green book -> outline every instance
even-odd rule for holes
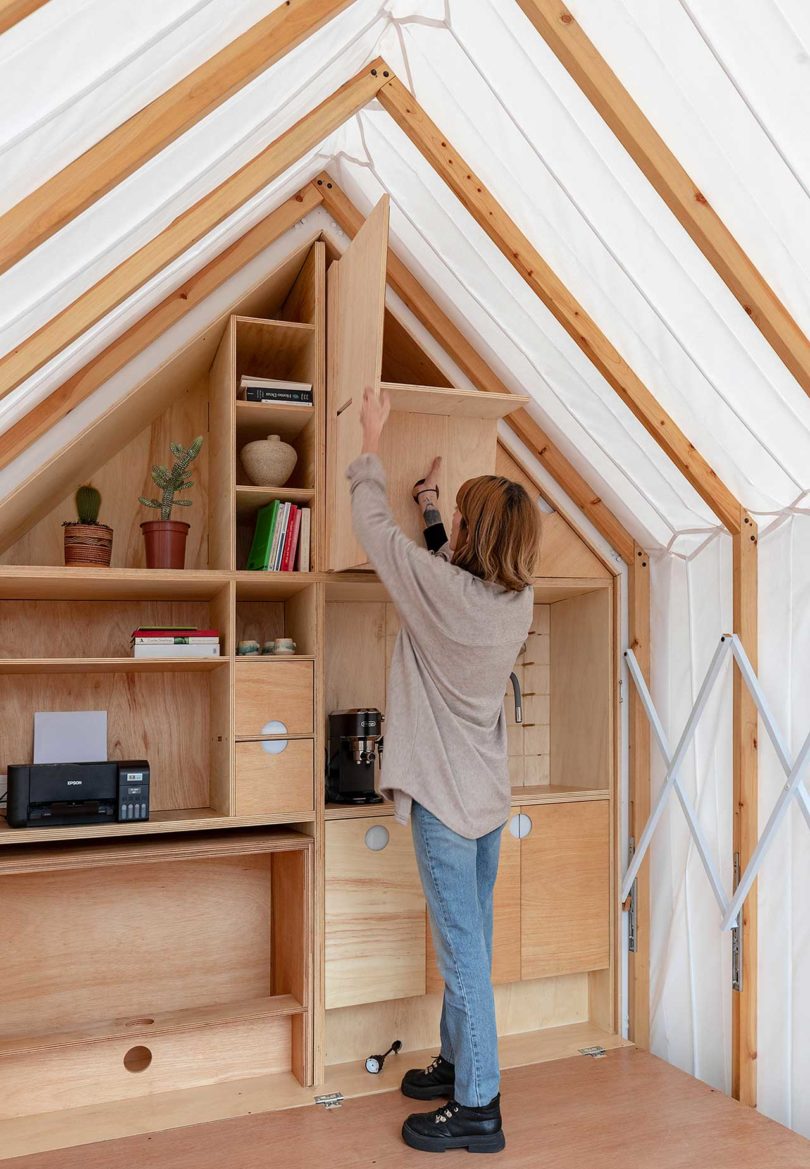
[[[265,570],[268,566],[272,543],[280,505],[278,500],[275,500],[259,509],[257,516],[255,529],[247,566],[248,570]]]

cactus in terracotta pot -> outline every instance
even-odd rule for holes
[[[145,540],[147,568],[183,568],[185,563],[185,544],[190,525],[184,522],[170,519],[173,507],[190,507],[193,500],[176,498],[177,493],[188,489],[194,485],[190,470],[191,465],[200,453],[203,443],[203,436],[197,436],[188,448],[177,442],[170,443],[170,449],[176,460],[171,468],[164,465],[153,465],[151,473],[153,482],[161,490],[161,497],[149,499],[142,496],[138,499],[143,505],[160,511],[160,520],[141,522]]]
[[[101,501],[101,493],[90,485],[82,485],[75,493],[75,503],[78,520],[63,521],[65,566],[107,567],[110,565],[112,548],[113,530],[109,525],[98,523]]]

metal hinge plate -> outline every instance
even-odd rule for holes
[[[743,945],[742,932],[742,907],[737,919],[737,924],[731,929],[731,941],[732,951],[731,955],[732,975],[732,990],[741,991],[743,978],[742,971],[742,962],[743,958],[742,949]],[[740,853],[735,851],[733,861],[733,884],[736,891],[740,876]]]
[[[584,1056],[588,1056],[594,1058],[603,1058],[606,1054],[606,1050],[600,1046],[594,1046],[585,1048],[578,1049],[580,1054]]]
[[[342,1093],[337,1092],[333,1093],[314,1097],[315,1103],[323,1105],[327,1109],[332,1109],[341,1107],[344,1100]]]

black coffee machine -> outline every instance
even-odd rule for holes
[[[328,802],[344,804],[374,804],[382,802],[382,798],[375,790],[375,761],[383,749],[382,723],[384,716],[377,708],[365,708],[336,711],[329,714],[329,740],[326,783],[326,797]]]

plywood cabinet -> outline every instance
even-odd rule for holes
[[[383,435],[380,454],[387,471],[389,497],[397,523],[413,538],[419,536],[420,520],[410,494],[413,483],[424,476],[434,456],[442,455],[444,460],[439,483],[441,496],[449,508],[462,482],[474,476],[495,472],[498,419],[522,406],[528,399],[509,394],[488,394],[439,386],[421,386],[383,382],[385,307],[385,277],[388,242],[388,197],[379,203],[338,262],[332,264],[328,272],[330,339],[327,355],[327,462],[329,533],[327,568],[334,571],[366,566],[366,555],[353,534],[349,492],[344,476],[345,468],[361,451],[360,409],[365,388],[390,395],[392,412]]]
[[[236,662],[235,713],[237,737],[253,738],[264,735],[284,733],[293,734],[311,734],[314,728],[313,709],[313,664],[309,662],[247,660]],[[272,728],[273,723],[283,724],[280,728]]]
[[[331,821],[326,826],[325,897],[326,960],[325,965],[326,1008],[331,1008],[422,995],[425,991],[425,907],[410,833],[387,818]]]
[[[609,801],[596,801],[527,807],[521,810],[532,820],[531,831],[521,840],[521,972],[524,980],[563,973],[604,969],[609,965],[610,950],[609,941]]]

